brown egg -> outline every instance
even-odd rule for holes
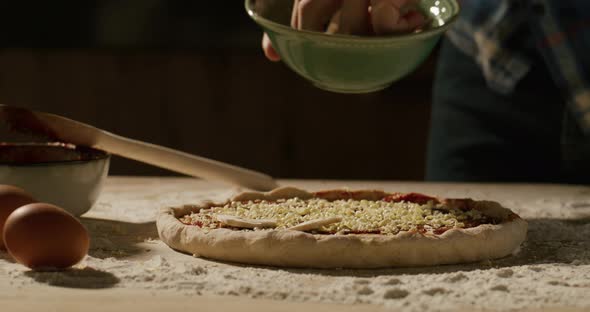
[[[36,202],[32,197],[23,190],[17,187],[8,185],[0,185],[0,249],[4,249],[3,230],[6,220],[11,213],[18,208],[25,205]]]
[[[4,240],[8,251],[16,261],[32,269],[66,268],[76,264],[87,254],[89,247],[89,237],[86,229],[77,219],[64,210],[54,205],[43,203],[34,203],[17,208],[7,219],[4,230]]]

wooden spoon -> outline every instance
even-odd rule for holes
[[[157,145],[123,137],[71,119],[56,115],[0,104],[0,119],[9,124],[12,130],[49,138],[55,140],[76,145],[91,147],[124,157],[191,176],[220,181],[262,191],[266,191],[276,188],[277,184],[270,176],[254,171],[198,156]]]

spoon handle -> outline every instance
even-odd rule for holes
[[[105,131],[101,131],[101,135],[97,137],[94,147],[104,150],[117,155],[188,175],[207,179],[227,182],[257,190],[266,191],[276,188],[278,185],[270,176],[251,170],[190,154],[165,147],[119,136]]]
[[[262,191],[266,191],[276,188],[277,184],[270,176],[254,171],[157,145],[127,138],[114,134],[81,122],[53,114],[34,111],[23,108],[0,104],[0,120],[10,125],[12,130],[66,143],[97,148],[113,154],[191,176],[226,182]]]

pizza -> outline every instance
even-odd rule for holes
[[[197,204],[163,209],[158,216],[157,225],[159,236],[171,248],[200,257],[229,262],[286,267],[331,268],[376,268],[422,266],[474,262],[510,256],[526,238],[527,223],[512,211],[495,202],[469,199],[446,199],[415,193],[389,193],[377,190],[332,190],[311,192],[291,187],[283,187],[267,192],[247,192],[239,194],[222,204],[208,201]]]

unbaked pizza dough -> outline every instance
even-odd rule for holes
[[[495,202],[466,199],[442,199],[419,194],[386,193],[374,190],[351,191],[347,190],[332,190],[312,193],[292,187],[282,187],[266,193],[254,192],[242,193],[223,203],[203,202],[191,205],[163,209],[156,220],[160,238],[173,249],[201,257],[230,262],[286,267],[337,268],[374,268],[420,266],[473,262],[504,257],[514,252],[526,238],[527,223],[512,211]]]

